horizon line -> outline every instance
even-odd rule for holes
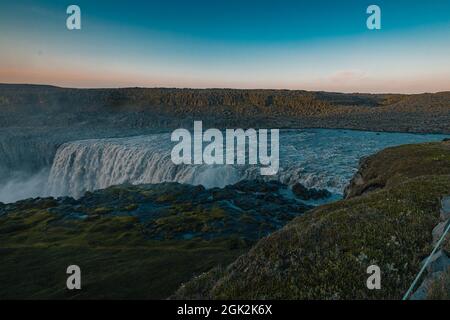
[[[279,88],[244,88],[222,87],[163,87],[165,86],[157,87],[134,86],[114,87],[70,87],[62,86],[54,84],[36,83],[16,83],[0,82],[0,86],[32,86],[51,87],[61,89],[88,90],[107,90],[118,89],[116,90],[125,89],[164,89],[187,90],[231,90],[254,91],[289,91],[296,92],[294,91],[305,92],[319,92],[341,94],[354,94],[377,95],[416,95],[433,94],[450,93],[450,90],[440,91],[431,92],[427,91],[416,93],[383,92],[360,92],[354,91],[350,92],[338,91],[314,90],[297,89]]]

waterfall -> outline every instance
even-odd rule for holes
[[[332,174],[334,168],[326,169],[332,162],[318,161],[315,150],[301,150],[301,146],[309,134],[302,132],[297,132],[293,135],[287,133],[282,136],[283,143],[281,155],[284,164],[276,176],[261,176],[259,167],[248,165],[176,165],[171,161],[170,152],[174,144],[170,140],[170,134],[157,134],[124,138],[95,139],[76,141],[63,144],[57,151],[50,171],[46,193],[53,196],[60,196],[67,195],[79,197],[85,192],[125,183],[138,184],[168,182],[177,182],[205,186],[206,188],[223,187],[245,179],[276,179],[289,185],[300,182],[308,187],[327,188],[337,193],[341,193],[345,184],[338,171]],[[322,159],[326,152],[320,152]]]
[[[112,139],[97,139],[71,142],[62,145],[57,151],[49,176],[47,193],[53,196],[68,195],[79,197],[86,191],[105,188],[112,185],[127,183],[136,184],[170,182],[177,182],[197,185],[201,184],[208,188],[215,187],[222,187],[226,185],[235,183],[241,179],[238,169],[234,166],[174,165],[171,160],[170,155],[170,136],[166,134],[156,134],[154,135]]]
[[[49,175],[45,194],[55,196],[69,195],[79,197],[85,192],[125,183],[138,184],[168,182],[177,182],[197,185],[201,184],[207,188],[229,185],[244,179],[276,179],[290,186],[299,182],[310,188],[327,189],[337,195],[342,194],[346,185],[357,170],[359,159],[387,147],[401,144],[440,140],[444,137],[440,135],[415,135],[411,134],[363,132],[343,130],[312,129],[308,130],[283,130],[280,135],[280,168],[276,176],[261,177],[259,167],[246,165],[174,165],[170,157],[171,148],[176,144],[170,141],[170,133],[155,134],[122,138],[106,138],[75,141],[63,144],[57,150]]]

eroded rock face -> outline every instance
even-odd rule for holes
[[[368,158],[361,158],[359,166],[358,171],[351,180],[350,182],[344,190],[344,198],[346,199],[354,197],[362,194],[365,186],[367,182],[364,177],[365,171],[369,164]]]
[[[432,233],[433,239],[433,243],[434,245],[437,244],[437,243],[442,236],[445,231],[450,223],[450,221],[448,220],[440,222],[433,230]]]
[[[361,158],[357,173],[354,176],[344,190],[344,198],[347,199],[366,194],[370,192],[375,191],[381,189],[385,187],[385,183],[377,180],[377,175],[374,176],[373,172],[369,172],[369,168],[370,168],[372,164],[373,156]]]

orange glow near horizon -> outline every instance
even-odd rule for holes
[[[201,88],[226,88],[249,89],[283,89],[300,90],[346,92],[389,93],[418,93],[446,91],[450,91],[450,75],[442,74],[433,76],[425,75],[419,78],[404,78],[378,79],[348,71],[339,72],[326,77],[297,82],[293,79],[288,79],[282,84],[278,83],[267,78],[251,79],[245,79],[238,81],[205,78],[201,79],[195,76],[184,75],[183,77],[154,75],[135,74],[121,70],[110,70],[102,72],[92,72],[80,69],[71,69],[30,67],[26,69],[0,69],[0,83],[45,84],[66,87],[81,88],[158,87]]]

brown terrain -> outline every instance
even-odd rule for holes
[[[96,89],[75,89],[36,85],[18,85],[0,84],[0,123],[3,127],[12,126],[64,126],[76,124],[103,126],[143,128],[170,128],[182,125],[192,125],[192,120],[202,120],[208,124],[220,127],[238,127],[307,128],[315,127],[328,128],[342,128],[363,130],[442,133],[450,133],[450,91],[444,92],[407,95],[403,94],[350,94],[323,92],[280,90],[195,89],[146,88]]]

